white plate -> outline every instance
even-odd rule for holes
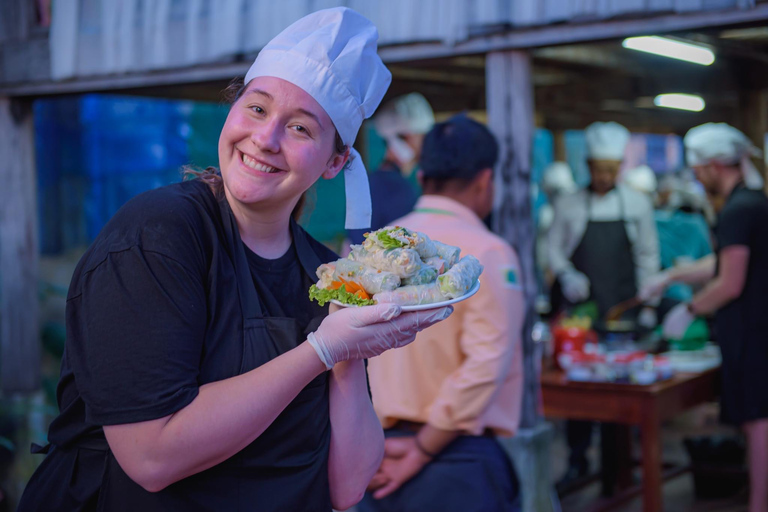
[[[439,308],[466,300],[476,294],[480,286],[480,282],[476,281],[475,285],[464,295],[460,297],[440,302],[426,304],[402,306],[402,311],[419,311]],[[336,299],[332,299],[331,302],[342,307],[362,307],[359,306],[342,303]]]

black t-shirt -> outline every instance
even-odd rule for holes
[[[768,328],[768,295],[766,291],[768,287],[768,197],[761,191],[748,189],[739,184],[733,191],[720,214],[716,231],[717,246],[718,254],[727,247],[737,245],[749,247],[750,253],[746,281],[741,296],[719,310],[717,314],[718,324],[718,334],[723,336],[738,335],[766,335],[761,329]]]
[[[286,253],[277,259],[270,259],[262,258],[246,247],[245,249],[255,288],[267,315],[271,317],[287,317],[296,319],[303,330],[312,319],[323,314],[324,310],[315,302],[309,300],[308,289],[316,281],[302,271],[295,244],[292,244]]]
[[[82,258],[75,271],[67,298],[67,337],[58,391],[60,414],[50,426],[49,441],[64,448],[83,438],[104,438],[101,426],[145,421],[166,416],[186,406],[197,396],[198,388],[205,383],[224,379],[239,374],[239,362],[222,355],[242,348],[242,315],[232,257],[224,239],[221,208],[206,184],[192,180],[147,192],[129,201],[111,219]],[[308,300],[311,270],[299,263],[295,240],[288,253],[277,260],[266,260],[250,253],[251,268],[257,290],[268,315],[297,317],[303,327],[313,318],[328,312]],[[301,247],[309,247],[321,262],[333,261],[337,256],[298,228],[293,232],[307,238]]]

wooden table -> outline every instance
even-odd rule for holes
[[[561,371],[544,371],[541,377],[544,413],[546,417],[605,422],[626,425],[637,425],[641,428],[642,450],[642,481],[643,508],[645,512],[657,512],[662,510],[662,468],[660,431],[662,422],[696,405],[713,400],[716,396],[719,369],[713,369],[698,373],[679,373],[669,380],[646,386],[621,384],[567,381]],[[628,483],[620,478],[619,484]]]

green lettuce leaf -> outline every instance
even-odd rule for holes
[[[314,283],[309,290],[309,298],[318,302],[319,306],[323,306],[328,302],[334,299],[346,304],[360,306],[375,305],[375,301],[371,299],[363,299],[352,293],[347,292],[343,287],[335,290],[325,289],[320,289]]]
[[[404,247],[406,244],[401,241],[394,238],[390,236],[390,234],[383,230],[377,233],[377,238],[379,242],[380,242],[384,249],[391,249]],[[409,233],[401,228],[398,230],[407,234]]]

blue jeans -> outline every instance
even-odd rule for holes
[[[516,512],[521,511],[519,487],[515,472],[509,459],[503,449],[494,438],[478,436],[459,436],[414,477],[395,492],[381,500],[375,500],[369,492],[357,506],[358,512]],[[389,428],[384,434],[388,437],[413,436],[413,432]]]

